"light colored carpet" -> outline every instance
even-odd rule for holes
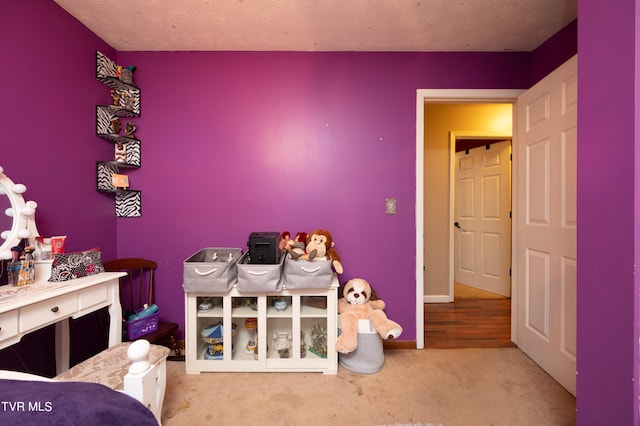
[[[370,375],[354,374],[340,366],[337,375],[330,376],[319,373],[205,373],[186,376],[184,362],[168,362],[168,382],[163,411],[163,425],[330,425],[441,424],[445,426],[504,425],[575,425],[575,398],[550,377],[517,348],[492,349],[453,349],[385,350],[385,365],[378,373]]]

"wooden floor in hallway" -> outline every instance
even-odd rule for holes
[[[424,304],[425,348],[484,348],[511,347],[515,346],[511,341],[511,299],[505,298],[501,299],[460,299],[450,303],[434,303]]]

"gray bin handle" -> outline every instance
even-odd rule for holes
[[[256,276],[260,276],[264,275],[268,273],[268,271],[261,271],[257,272],[251,271],[247,271],[248,274]]]
[[[310,273],[314,273],[319,271],[320,269],[320,267],[318,266],[312,269],[308,269],[303,266],[302,266],[299,268],[305,272]]]
[[[195,271],[197,275],[202,276],[208,275],[216,271],[217,271],[217,266],[216,268],[212,268],[211,270],[201,272],[198,268],[195,268]]]

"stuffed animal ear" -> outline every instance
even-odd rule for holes
[[[370,285],[369,284],[371,292],[370,301],[380,300],[381,299],[377,294],[374,288]]]
[[[349,284],[350,286],[350,280],[349,280],[345,282],[344,282],[339,285],[338,292],[338,299],[343,298],[345,297],[344,292],[345,294],[345,289]]]

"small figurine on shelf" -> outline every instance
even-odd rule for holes
[[[111,126],[112,134],[119,134],[121,130],[121,125],[120,118],[116,117],[115,117],[111,119]]]
[[[120,106],[120,96],[119,92],[114,89],[110,90],[110,92],[112,99],[112,105],[118,107]]]
[[[273,331],[273,337],[274,347],[277,352],[281,358],[289,358],[290,354],[291,341],[289,333],[286,331]]]
[[[306,344],[304,338],[305,340],[305,332],[301,330],[300,333],[300,358],[305,358],[306,354]]]
[[[214,305],[212,300],[208,297],[198,297],[197,300],[198,304],[197,306],[198,312],[208,312],[213,310],[214,309]]]
[[[274,300],[273,304],[276,311],[281,312],[285,311],[288,305],[288,300],[283,297]]]
[[[257,320],[256,318],[247,318],[244,325],[247,330],[249,334],[249,339],[246,345],[246,354],[254,354],[257,346],[256,338]]]
[[[115,161],[117,162],[126,163],[126,147],[124,143],[122,142],[117,142],[115,145]]]
[[[135,138],[135,134],[136,128],[135,124],[132,122],[127,122],[125,126],[125,135],[130,138]]]
[[[258,310],[257,305],[257,298],[253,297],[251,297],[246,299],[246,303],[248,307],[250,307],[251,310],[256,311]]]
[[[219,323],[205,327],[201,332],[201,336],[204,343],[208,345],[205,351],[205,359],[212,360],[219,360],[223,359],[224,348],[223,343],[223,327],[221,321]]]
[[[309,350],[316,355],[322,358],[327,358],[327,335],[326,328],[319,324],[317,324],[312,327],[310,335],[312,343]]]
[[[137,67],[133,66],[129,66],[125,68],[121,67],[123,66],[118,66],[117,76],[122,82],[133,85],[133,73]]]

